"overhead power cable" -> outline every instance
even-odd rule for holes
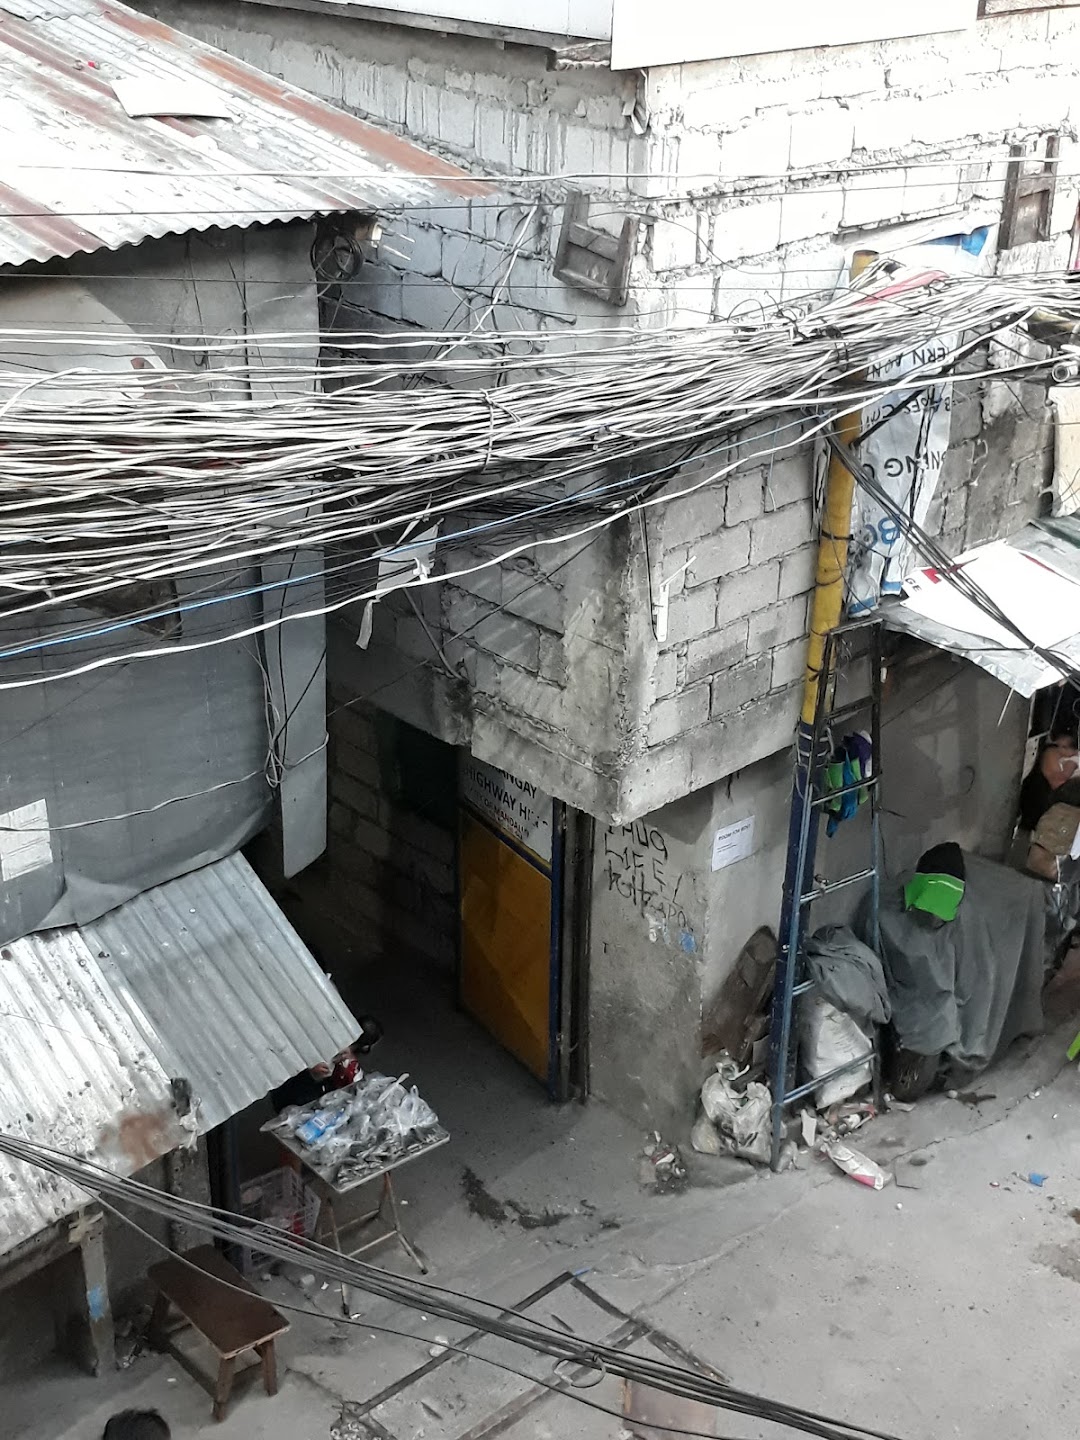
[[[534,185],[549,182],[575,182],[585,180],[664,179],[679,181],[704,180],[709,186],[809,179],[819,176],[860,176],[902,171],[965,169],[974,163],[1035,164],[1064,176],[1071,173],[1060,168],[1069,156],[1011,155],[1007,139],[988,145],[977,140],[968,142],[969,153],[959,157],[954,151],[966,145],[962,137],[953,142],[952,153],[927,154],[901,160],[895,158],[854,162],[843,160],[812,166],[791,167],[783,171],[745,171],[717,175],[716,170],[662,169],[579,170],[511,172],[479,171],[454,173],[452,183],[475,184],[487,187],[506,183]],[[219,168],[169,168],[128,162],[107,164],[66,164],[31,161],[12,161],[7,168],[32,174],[49,172],[134,175],[173,181],[191,178],[221,179],[386,180],[386,171],[328,169],[299,170],[231,167],[224,164]],[[395,179],[429,180],[446,185],[446,172],[395,171]],[[486,203],[505,208],[507,197]],[[1040,133],[1038,127],[1031,127],[1032,139]],[[422,206],[429,208],[426,196]]]
[[[595,1340],[587,1340],[522,1314],[422,1281],[396,1275],[267,1224],[155,1190],[133,1179],[120,1178],[93,1163],[18,1136],[0,1134],[0,1153],[49,1172],[80,1190],[118,1206],[127,1205],[178,1224],[191,1226],[223,1242],[255,1248],[280,1260],[298,1262],[329,1280],[470,1330],[478,1330],[564,1364],[633,1381],[679,1396],[826,1440],[894,1440],[879,1430],[826,1418],[804,1408],[756,1396],[706,1374]]]
[[[608,335],[568,357],[543,334],[511,338],[501,353],[488,334],[418,339],[358,337],[346,351],[347,384],[331,393],[312,392],[286,358],[260,368],[236,357],[252,337],[232,337],[221,345],[233,357],[215,395],[180,370],[140,370],[129,381],[79,369],[31,378],[0,373],[0,441],[6,461],[0,483],[0,613],[38,629],[0,652],[1,660],[119,633],[137,622],[124,614],[91,626],[71,619],[72,606],[112,605],[132,587],[172,583],[179,593],[158,608],[207,608],[310,578],[314,571],[187,601],[179,586],[295,551],[352,551],[327,563],[335,585],[324,606],[293,607],[283,624],[377,596],[376,553],[390,548],[407,572],[435,527],[442,563],[402,577],[411,586],[461,577],[537,545],[559,543],[696,490],[769,455],[769,448],[746,438],[758,426],[791,428],[775,454],[845,414],[893,394],[890,361],[915,355],[903,385],[1045,374],[1045,355],[1007,357],[1006,368],[973,363],[978,348],[1008,337],[1035,312],[1049,309],[1080,326],[1080,290],[1074,276],[949,277],[933,272],[904,282],[880,265],[849,292],[697,330]],[[111,662],[107,655],[40,676],[3,677],[0,686],[58,678]],[[166,654],[221,641],[184,637],[122,656]],[[713,462],[690,484],[667,485],[687,456]],[[279,622],[275,617],[234,625],[233,638],[265,632]],[[486,551],[478,561],[455,563],[456,553],[478,544]],[[95,336],[94,345],[130,344],[130,334]],[[299,340],[267,334],[259,340],[288,348]],[[154,605],[129,605],[145,618]],[[515,354],[517,340],[537,349]]]

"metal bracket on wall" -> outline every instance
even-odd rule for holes
[[[618,238],[588,225],[589,197],[579,191],[571,191],[567,195],[554,272],[557,278],[595,294],[612,306],[625,306],[628,298],[630,268],[640,222],[631,216],[625,218]]]
[[[1056,133],[1046,136],[1043,156],[1026,151],[1024,145],[1011,146],[1004,191],[999,236],[999,249],[1003,250],[1049,238],[1052,212],[1056,188],[1059,138]],[[1028,166],[1038,166],[1033,171]]]

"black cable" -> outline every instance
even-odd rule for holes
[[[200,1229],[228,1242],[249,1245],[286,1260],[300,1259],[325,1277],[472,1329],[478,1329],[559,1360],[633,1380],[690,1399],[793,1428],[826,1440],[850,1440],[859,1436],[877,1440],[895,1440],[882,1432],[829,1419],[795,1406],[765,1399],[673,1364],[621,1351],[607,1344],[584,1341],[519,1315],[478,1316],[476,1310],[498,1308],[462,1295],[460,1304],[448,1297],[458,1294],[424,1282],[397,1276],[266,1224],[154,1190],[138,1181],[115,1176],[91,1162],[66,1155],[63,1151],[12,1136],[0,1136],[0,1152],[43,1168],[95,1196],[102,1193]]]
[[[928,533],[914,522],[907,512],[870,474],[866,467],[839,438],[834,431],[826,431],[828,444],[857,482],[897,524],[916,550],[941,574],[941,578],[954,587],[977,608],[1019,640],[1021,647],[1028,650],[1072,683],[1080,683],[1080,672],[1065,657],[1032,641],[982,587],[972,580]],[[984,648],[995,648],[989,642]]]
[[[554,1395],[572,1399],[612,1418],[625,1422],[625,1413],[591,1400],[581,1394],[581,1388],[570,1381],[559,1384],[445,1339],[439,1342],[441,1348],[467,1359],[473,1359],[545,1389]],[[367,1331],[413,1342],[428,1348],[428,1339],[407,1331],[350,1316],[331,1317],[316,1308],[302,1306],[275,1298],[273,1302],[275,1309],[335,1324],[343,1324]],[[250,1296],[250,1290],[207,1272],[184,1256],[171,1251],[166,1243],[138,1224],[122,1211],[99,1197],[97,1202],[103,1210],[134,1231],[152,1246],[164,1252],[172,1260],[180,1263],[225,1289],[246,1297]],[[677,1436],[690,1437],[694,1440],[736,1440],[736,1436],[717,1437],[715,1431],[704,1432],[651,1422],[649,1428]]]

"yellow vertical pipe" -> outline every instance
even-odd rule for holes
[[[820,532],[815,584],[811,608],[809,642],[804,680],[804,692],[801,720],[806,726],[812,726],[817,709],[826,636],[842,620],[844,592],[854,497],[855,477],[839,457],[832,453],[828,465],[824,511]],[[841,418],[837,427],[838,437],[845,446],[852,446],[859,437],[862,415],[855,411]],[[850,279],[856,279],[876,257],[876,251],[856,251],[850,269]]]

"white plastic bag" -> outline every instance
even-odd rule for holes
[[[419,1096],[417,1086],[412,1086],[404,1095],[397,1108],[395,1122],[399,1132],[404,1136],[414,1132],[432,1128],[438,1123],[436,1114],[423,1098]]]
[[[724,1153],[725,1148],[711,1120],[706,1115],[700,1115],[695,1122],[690,1133],[690,1142],[693,1149],[698,1153],[716,1155]]]
[[[800,1037],[800,1058],[811,1080],[864,1055],[868,1057],[865,1065],[855,1067],[818,1087],[815,1093],[815,1104],[820,1111],[850,1098],[871,1082],[871,1042],[851,1018],[819,996],[813,995],[804,998],[799,1015]]]
[[[724,1149],[741,1157],[761,1162],[768,1161],[770,1152],[769,1129],[771,1094],[767,1086],[753,1081],[742,1090],[736,1089],[733,1082],[741,1074],[731,1061],[718,1065],[715,1074],[709,1076],[702,1086],[701,1101],[705,1115],[712,1123],[720,1144]]]

